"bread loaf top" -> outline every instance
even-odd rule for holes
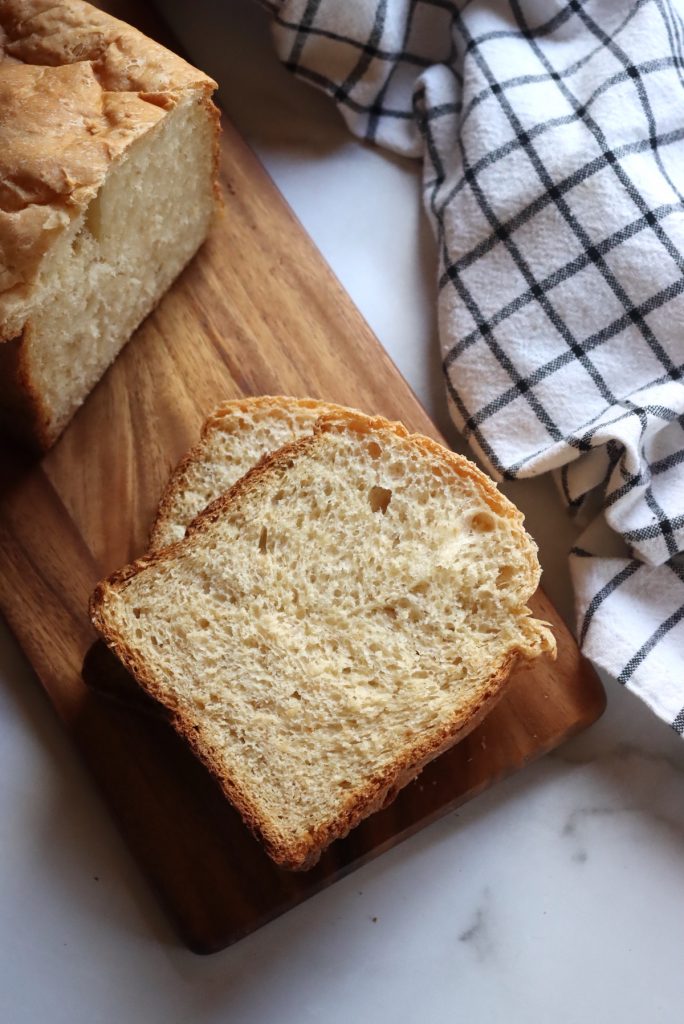
[[[79,0],[0,0],[0,341],[20,334],[42,259],[55,240],[96,195],[110,167],[136,139],[155,126],[181,100],[195,91],[207,98],[216,87],[212,79],[128,25]]]

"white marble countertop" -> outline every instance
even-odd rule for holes
[[[607,680],[609,707],[602,720],[584,735],[221,954],[201,959],[182,949],[137,870],[25,661],[4,628],[0,629],[0,1020],[9,1024],[155,1024],[179,1022],[248,1024],[361,1021],[436,1022],[460,1020],[533,1024],[617,1021],[679,1022],[684,930],[684,744],[616,683]],[[221,81],[223,102],[255,148],[304,225],[422,401],[455,446],[442,392],[433,308],[434,248],[419,207],[419,167],[361,146],[349,137],[328,100],[288,77],[270,51],[265,16],[248,0],[234,0],[221,11],[207,0],[165,0],[164,5],[193,58]],[[511,489],[540,545],[546,588],[569,620],[571,600],[565,557],[573,533],[549,481],[535,481]]]

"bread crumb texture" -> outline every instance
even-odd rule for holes
[[[338,413],[320,419],[313,434],[281,449],[260,464],[194,521],[184,540],[123,570],[98,587],[91,604],[94,623],[147,691],[172,710],[177,727],[221,781],[225,791],[277,862],[292,869],[310,866],[328,844],[390,798],[432,758],[467,732],[497,698],[514,663],[555,649],[549,627],[532,618],[525,604],[536,588],[540,573],[534,544],[523,529],[522,516],[472,464],[435,443],[379,418]]]

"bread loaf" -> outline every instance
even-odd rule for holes
[[[319,420],[313,434],[284,447],[260,463],[194,520],[183,540],[130,565],[98,586],[90,604],[94,625],[145,690],[170,710],[175,726],[217,778],[229,798],[278,864],[296,870],[313,865],[328,844],[394,796],[427,762],[465,735],[497,700],[515,663],[555,649],[548,627],[532,618],[525,603],[537,587],[540,572],[534,544],[523,529],[522,516],[476,467],[427,438],[409,434],[400,424],[340,411]]]
[[[133,332],[205,239],[214,205],[218,115],[210,99],[215,82],[129,26],[78,0],[0,0],[0,418],[5,426],[44,449],[50,446]]]
[[[283,396],[259,396],[226,401],[211,414],[203,425],[199,442],[184,457],[172,474],[162,496],[150,540],[150,550],[155,551],[183,537],[187,527],[199,512],[229,488],[265,455],[296,439],[312,432],[316,420],[325,413],[335,412],[340,407],[311,399],[300,399]]]

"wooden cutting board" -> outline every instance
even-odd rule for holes
[[[213,783],[165,722],[133,706],[117,705],[90,691],[81,680],[82,663],[95,638],[87,616],[88,598],[97,580],[143,552],[158,498],[174,463],[196,438],[203,418],[222,399],[249,394],[282,393],[326,399],[403,420],[411,429],[439,438],[436,430],[250,150],[229,123],[224,123],[221,181],[226,205],[207,244],[145,323],[89,399],[54,450],[38,464],[30,463],[4,444],[0,460],[0,607],[114,814],[129,845],[190,947],[200,953],[218,950],[275,917],[593,722],[604,709],[604,691],[553,607],[541,591],[534,600],[535,613],[552,623],[558,640],[558,659],[518,673],[501,703],[475,732],[433,764],[388,807],[331,847],[316,868],[302,875],[279,870],[267,859]]]

